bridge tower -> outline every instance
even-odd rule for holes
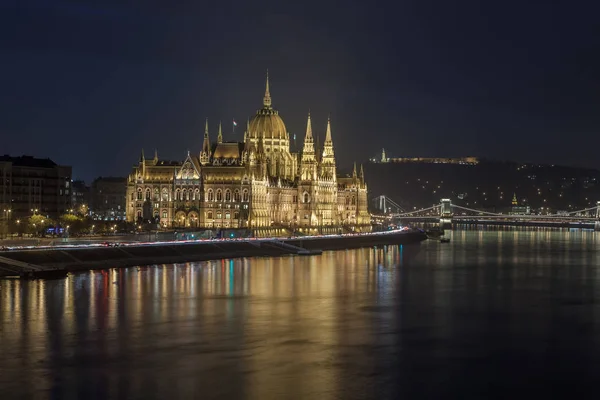
[[[451,227],[452,223],[452,216],[453,216],[451,200],[449,199],[441,199],[440,206],[440,228],[447,228]]]
[[[596,231],[600,231],[600,201],[597,201],[596,213],[595,218],[596,216],[596,220],[594,226],[594,230]]]

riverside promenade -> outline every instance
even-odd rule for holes
[[[64,272],[82,270],[112,268],[211,260],[229,258],[294,255],[305,255],[318,254],[322,251],[389,245],[417,243],[428,238],[421,230],[400,229],[400,230],[372,233],[308,236],[290,238],[189,240],[168,242],[126,243],[109,245],[97,244],[46,247],[42,246],[23,248],[15,248],[0,252],[0,276],[19,275],[25,277],[42,277],[47,274],[60,276],[60,271]]]

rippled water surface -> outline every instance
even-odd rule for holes
[[[600,316],[599,233],[575,231],[455,232],[449,245],[430,241],[417,246],[326,252],[322,256],[242,259],[79,273],[58,281],[0,280],[0,398],[5,399],[174,399],[197,398],[258,399],[343,399],[422,398],[441,399],[593,397],[600,374]]]

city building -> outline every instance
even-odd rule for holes
[[[90,199],[90,187],[86,185],[83,180],[73,180],[71,186],[71,208],[74,214],[75,213],[86,217],[89,213]]]
[[[440,164],[454,164],[471,165],[475,165],[479,164],[479,159],[476,157],[459,157],[451,158],[429,157],[397,157],[393,158],[387,157],[385,149],[382,149],[381,156],[380,158],[375,157],[370,159],[371,162],[376,163],[417,163]]]
[[[514,215],[530,215],[531,211],[530,206],[520,206],[517,199],[516,194],[514,192],[513,197],[511,203],[511,210],[509,214]]]
[[[99,220],[125,220],[126,216],[126,204],[127,178],[121,177],[99,177],[94,180],[91,186],[91,191],[90,212],[93,218]]]
[[[367,189],[362,168],[358,172],[355,164],[352,176],[338,178],[331,125],[328,119],[325,130],[325,140],[322,149],[316,148],[309,114],[303,148],[301,154],[290,152],[290,136],[277,110],[273,108],[267,75],[263,106],[247,123],[243,142],[224,141],[220,123],[216,140],[211,142],[207,120],[201,150],[196,154],[189,153],[183,162],[160,160],[156,151],[153,158],[147,159],[142,151],[138,164],[134,166],[127,182],[127,220],[133,222],[153,220],[165,227],[242,228],[286,227],[294,229],[345,226],[362,230],[370,228],[370,216],[367,210]]]
[[[5,155],[0,157],[0,207],[3,212],[3,219],[20,219],[28,217],[34,212],[52,218],[56,218],[71,209],[71,178],[72,168],[68,166],[61,166],[49,159],[42,159],[24,155],[16,157]]]

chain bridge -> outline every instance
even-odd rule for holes
[[[430,207],[409,211],[384,195],[374,198],[374,207],[380,213],[372,213],[374,222],[393,221],[399,221],[407,223],[414,222],[438,222],[442,225],[463,224],[515,225],[526,226],[562,226],[592,228],[600,231],[600,200],[594,207],[568,212],[549,214],[521,214],[493,212],[460,206],[452,203],[450,199],[441,199],[440,204],[435,204]]]

